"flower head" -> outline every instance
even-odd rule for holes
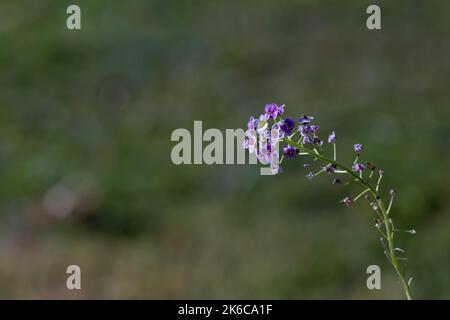
[[[328,137],[328,143],[335,143],[336,141],[336,135],[334,131],[332,131],[330,135]]]
[[[355,163],[352,167],[352,171],[358,173],[358,172],[362,172],[365,168],[365,165],[360,163]]]
[[[298,122],[301,124],[307,124],[311,123],[314,118],[310,116],[303,115],[302,117],[298,118]]]
[[[308,144],[312,143],[312,140],[310,136],[306,135],[304,135],[303,138],[303,142],[304,144]]]
[[[360,154],[363,148],[362,144],[361,144],[357,143],[359,144],[354,144],[354,151],[358,154]]]
[[[242,146],[244,149],[248,149],[250,153],[254,153],[256,149],[257,144],[257,140],[256,131],[254,130],[247,130],[245,134],[245,136]]]
[[[295,127],[295,121],[289,118],[285,118],[281,125],[281,130],[287,135],[291,135]]]
[[[249,130],[256,129],[256,122],[254,117],[252,115],[249,119],[249,120],[247,124],[247,126]]]
[[[286,158],[295,158],[299,152],[299,149],[295,147],[288,145],[287,146],[283,148],[283,153]]]
[[[265,114],[267,117],[267,119],[275,119],[284,113],[284,105],[280,106],[274,103],[270,103],[272,104],[267,104],[265,107]]]
[[[299,125],[299,127],[298,131],[303,135],[312,134],[319,130],[320,127],[317,125],[307,124],[305,125]]]

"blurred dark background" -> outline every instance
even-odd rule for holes
[[[400,287],[384,256],[366,204],[358,203],[348,209],[337,204],[342,197],[358,193],[354,188],[334,186],[323,177],[307,182],[301,160],[287,163],[283,174],[273,177],[259,176],[259,166],[227,165],[175,166],[170,160],[172,130],[179,128],[193,129],[193,120],[203,120],[203,128],[244,128],[249,116],[261,113],[266,102],[285,103],[291,117],[304,113],[316,116],[323,135],[334,129],[339,138],[338,153],[350,162],[353,142],[365,144],[364,156],[385,169],[384,191],[394,186],[399,195],[392,211],[398,226],[417,229],[417,236],[403,236],[397,239],[409,258],[409,271],[414,276],[413,295],[420,298],[450,298],[449,116],[450,98],[450,2],[446,1],[217,1],[87,1],[3,0],[0,4],[0,298],[403,298]],[[369,31],[366,27],[366,7],[372,3],[382,6],[382,31]],[[382,269],[382,291],[366,290],[366,266],[377,263]],[[82,268],[82,291],[66,290],[66,266],[76,264]],[[82,31],[67,31],[67,5],[78,4],[82,11]]]

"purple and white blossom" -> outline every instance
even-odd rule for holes
[[[295,127],[295,121],[289,118],[285,118],[281,125],[281,129],[285,135],[290,135],[292,134]]]
[[[265,114],[268,120],[269,119],[275,119],[281,116],[284,112],[284,105],[280,106],[274,103],[270,103],[272,104],[267,104],[265,107]]]
[[[299,152],[299,149],[295,147],[293,147],[289,145],[288,145],[283,148],[283,153],[286,158],[295,158]]]
[[[360,163],[355,163],[352,167],[352,171],[356,173],[362,172],[365,168],[365,165]]]
[[[334,131],[332,131],[330,135],[328,137],[328,143],[335,143],[336,141],[336,135]]]

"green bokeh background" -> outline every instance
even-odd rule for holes
[[[418,230],[416,236],[400,236],[399,243],[410,259],[408,271],[414,276],[413,295],[419,298],[450,298],[449,108],[450,104],[450,1],[376,1],[382,8],[382,31],[370,31],[365,28],[366,8],[373,1],[205,1],[115,1],[5,0],[0,3],[0,298],[332,298],[355,299],[403,298],[402,291],[383,253],[366,204],[362,202],[346,209],[337,203],[343,196],[357,194],[357,189],[332,185],[324,176],[307,182],[301,160],[287,163],[283,174],[273,177],[259,176],[259,166],[227,165],[175,166],[170,159],[172,131],[177,128],[193,129],[193,120],[202,120],[204,128],[244,128],[249,115],[259,114],[267,102],[286,103],[288,115],[311,114],[317,118],[323,135],[335,129],[339,138],[338,154],[350,163],[353,143],[365,144],[364,156],[385,169],[384,191],[393,186],[399,193],[393,211],[397,225]],[[82,8],[82,30],[70,32],[65,27],[67,5],[76,3]],[[382,269],[382,291],[369,291],[366,287],[366,267],[377,263]],[[66,266],[76,264],[82,268],[82,291],[66,290]]]

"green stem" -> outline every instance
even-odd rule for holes
[[[307,148],[300,144],[293,141],[289,138],[283,138],[284,142],[299,149],[301,151],[306,153],[327,163],[333,164],[345,171],[350,175],[359,183],[369,190],[375,198],[385,226],[386,234],[386,238],[388,246],[386,254],[388,254],[391,263],[396,272],[404,291],[405,295],[408,300],[412,299],[409,286],[406,281],[399,265],[398,259],[395,253],[395,249],[394,234],[391,223],[384,205],[379,194],[378,190],[374,188],[360,176],[356,174],[346,166],[319,153],[314,150]]]

